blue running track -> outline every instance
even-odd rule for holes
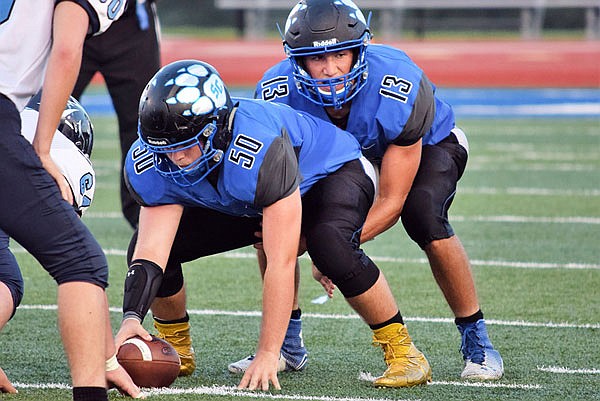
[[[514,89],[482,88],[472,89],[438,88],[438,95],[452,105],[458,120],[465,118],[513,118],[517,117],[530,118],[568,117],[573,118],[580,118],[584,117],[600,119],[600,88],[578,89],[559,88],[533,89]],[[109,115],[115,113],[107,92],[95,91],[82,97],[82,103],[90,115]],[[233,96],[252,96],[252,90],[231,90]]]

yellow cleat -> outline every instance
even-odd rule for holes
[[[410,387],[430,382],[432,377],[432,372],[429,364],[423,353],[416,348],[411,339],[405,326],[399,323],[394,323],[374,331],[373,340],[373,345],[382,347],[384,351],[384,359],[388,367],[382,376],[375,379],[373,384],[377,387]]]
[[[154,320],[154,326],[158,332],[157,337],[165,340],[172,345],[179,355],[181,362],[179,376],[188,376],[192,374],[196,368],[195,353],[192,346],[191,329],[189,322],[173,323],[160,323]]]

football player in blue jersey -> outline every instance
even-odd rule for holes
[[[503,374],[503,360],[490,342],[478,299],[468,257],[459,239],[448,220],[448,211],[467,162],[468,144],[465,134],[455,124],[452,108],[435,94],[435,87],[420,68],[403,51],[384,45],[370,44],[371,34],[368,21],[358,7],[350,0],[302,0],[290,11],[283,33],[283,44],[287,58],[269,69],[256,87],[256,96],[265,100],[287,104],[296,109],[329,121],[353,134],[361,144],[362,152],[379,170],[378,192],[361,233],[361,243],[371,240],[397,223],[400,218],[408,234],[426,253],[434,276],[455,316],[455,322],[462,338],[460,349],[465,363],[461,376],[466,379],[500,379]],[[315,269],[314,275],[331,297],[334,287],[330,280]],[[241,360],[229,367],[243,367],[247,365]],[[289,321],[298,333],[299,321]]]
[[[408,385],[424,383],[432,376],[426,357],[414,346],[403,325],[402,317],[383,274],[359,247],[360,232],[375,194],[373,168],[360,154],[360,147],[353,136],[329,123],[284,105],[253,99],[231,98],[216,69],[202,61],[182,60],[163,67],[149,83],[140,100],[139,119],[139,139],[130,149],[125,166],[126,178],[131,191],[141,205],[139,227],[130,244],[123,304],[124,318],[116,338],[117,344],[135,335],[150,338],[141,323],[150,307],[156,323],[162,326],[176,325],[190,340],[182,266],[183,262],[261,242],[268,263],[264,273],[262,323],[257,351],[239,384],[239,388],[268,390],[270,383],[279,390],[277,374],[281,367],[280,352],[293,305],[295,263],[299,252],[307,250],[311,257],[343,293],[349,303],[370,327],[380,342],[390,343],[390,337],[405,336],[404,346],[386,350],[389,376]],[[191,341],[181,347],[174,329],[166,339],[179,350],[192,354]],[[412,361],[410,368],[395,362],[408,358]],[[254,235],[262,230],[261,239]],[[298,359],[299,368],[305,362]]]
[[[56,129],[78,74],[83,43],[87,35],[101,34],[121,15],[124,2],[97,0],[72,0],[62,1],[6,0],[0,6],[0,154],[0,218],[0,229],[30,252],[58,283],[58,318],[60,331],[71,374],[74,401],[84,400],[107,401],[107,378],[128,394],[137,397],[142,393],[122,368],[107,372],[107,351],[115,351],[105,290],[108,283],[108,268],[106,259],[100,246],[73,210],[73,195],[67,180],[52,158],[50,151]],[[31,144],[21,133],[21,111],[44,84],[35,136]],[[2,304],[2,320],[12,315],[12,303]],[[5,285],[1,291],[12,299],[10,292]],[[110,357],[110,368],[115,367],[116,360]]]

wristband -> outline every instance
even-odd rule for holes
[[[110,372],[115,370],[119,368],[119,363],[117,359],[116,354],[115,354],[107,360],[106,361],[106,372]]]

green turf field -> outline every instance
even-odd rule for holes
[[[378,263],[391,284],[416,345],[426,354],[433,368],[433,383],[412,389],[374,389],[367,380],[385,370],[381,351],[371,345],[370,330],[353,313],[339,294],[323,305],[310,302],[323,294],[321,287],[311,279],[308,260],[303,259],[303,279],[301,289],[305,341],[311,357],[305,372],[279,374],[283,390],[266,394],[234,391],[240,377],[229,374],[226,364],[252,353],[259,330],[260,280],[251,248],[186,264],[185,268],[191,320],[199,367],[192,377],[178,379],[170,389],[152,391],[149,400],[248,400],[260,397],[265,399],[346,401],[381,400],[600,400],[600,124],[598,119],[531,119],[471,120],[459,121],[470,139],[471,157],[451,211],[451,219],[473,261],[473,270],[492,341],[503,356],[506,370],[503,380],[487,384],[461,382],[460,338],[449,310],[418,247],[407,238],[400,225],[366,246],[366,250]],[[19,395],[0,395],[1,400],[70,400],[69,375],[56,325],[56,287],[36,261],[13,243],[27,286],[21,307],[1,334],[0,364],[19,390]],[[131,233],[120,214],[118,195],[118,152],[116,119],[104,117],[94,119],[96,133],[93,160],[98,175],[95,201],[84,219],[107,253],[111,269],[109,293],[114,328],[119,324],[125,265],[125,253]],[[110,400],[123,399],[116,392],[111,391]]]

